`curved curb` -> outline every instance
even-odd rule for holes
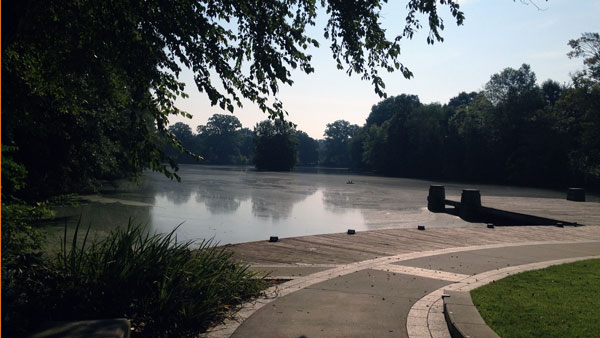
[[[444,313],[451,337],[458,338],[478,337],[479,338],[500,338],[500,336],[488,326],[473,303],[470,292],[466,291],[455,291],[445,290],[446,294],[443,297],[444,309]]]
[[[409,337],[422,338],[427,337],[431,338],[444,337],[451,337],[444,317],[442,296],[445,291],[463,291],[467,292],[484,285],[489,284],[497,280],[522,272],[542,269],[550,266],[574,262],[582,260],[600,258],[600,255],[596,255],[545,261],[516,266],[512,266],[496,270],[492,270],[471,276],[457,283],[451,284],[441,288],[425,296],[415,303],[409,312],[407,319],[407,329]],[[445,328],[440,330],[440,318],[443,319]]]
[[[261,308],[278,298],[318,283],[366,269],[377,269],[388,264],[418,258],[453,253],[476,250],[535,245],[567,244],[582,243],[595,243],[599,241],[591,240],[589,241],[543,241],[508,243],[501,243],[473,246],[448,248],[381,257],[363,261],[341,265],[333,268],[297,278],[266,290],[263,296],[252,302],[243,304],[241,310],[237,313],[235,318],[226,320],[222,324],[215,327],[200,336],[204,338],[229,338],[244,321]],[[431,337],[427,324],[425,324],[426,332],[422,325],[412,336],[409,330],[409,337]],[[431,297],[432,293],[422,298],[416,305],[424,298],[431,300],[440,300],[444,289],[440,289],[438,295]],[[438,313],[443,319],[443,310]],[[423,312],[419,312],[419,317],[423,317]],[[442,325],[436,321],[434,325]],[[422,319],[417,324],[423,324]],[[438,315],[432,317],[439,319]],[[450,337],[448,336],[434,336],[438,337]],[[429,312],[429,307],[424,308]]]

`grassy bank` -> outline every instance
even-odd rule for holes
[[[597,337],[600,331],[600,281],[600,259],[596,259],[555,266],[540,270],[526,272],[508,277],[472,291],[473,301],[487,324],[502,337]]]

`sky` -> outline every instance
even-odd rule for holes
[[[457,27],[446,7],[439,7],[441,16],[444,20],[443,42],[429,45],[425,42],[429,29],[423,29],[411,39],[403,42],[399,60],[413,72],[414,77],[407,81],[399,72],[389,73],[382,72],[388,96],[407,94],[418,95],[422,103],[438,102],[443,104],[462,91],[468,92],[481,90],[490,77],[508,67],[518,68],[524,63],[529,64],[537,76],[538,83],[551,79],[567,85],[570,80],[570,74],[583,68],[582,59],[569,59],[566,55],[569,51],[568,40],[580,37],[583,32],[600,32],[600,0],[533,0],[538,8],[527,1],[515,0],[461,0],[460,7],[466,16],[463,25]],[[308,75],[298,71],[292,71],[293,86],[281,85],[277,96],[289,113],[287,119],[295,123],[298,129],[306,132],[315,139],[321,139],[327,124],[341,119],[363,126],[372,106],[382,100],[374,91],[372,84],[355,75],[349,77],[345,71],[336,69],[327,41],[322,38],[322,30],[326,21],[325,13],[321,12],[315,27],[309,28],[309,35],[319,40],[321,48],[309,50],[313,57],[314,73]],[[193,115],[192,120],[181,117],[170,117],[170,123],[185,122],[195,131],[197,126],[206,124],[209,117],[216,113],[230,114],[216,106],[212,107],[204,94],[197,91],[191,71],[184,71],[179,79],[185,83],[189,98],[176,100],[177,107]],[[390,0],[391,4],[384,5],[382,12],[382,24],[390,36],[400,34],[405,23],[407,1]],[[260,121],[266,119],[267,115],[249,101],[244,101],[244,108],[236,108],[234,114],[241,122],[243,126],[252,129]],[[425,24],[426,17],[420,17]]]

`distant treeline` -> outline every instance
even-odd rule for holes
[[[451,179],[555,187],[574,185],[598,186],[600,182],[600,87],[596,78],[580,73],[575,75],[573,85],[567,87],[549,79],[538,86],[534,72],[525,64],[518,69],[507,68],[492,77],[481,92],[461,93],[445,104],[422,104],[417,96],[404,94],[386,99],[373,107],[365,124],[353,135],[349,148],[353,168],[372,171],[394,176]]]
[[[189,125],[179,122],[169,127],[169,131],[173,133],[180,141],[183,148],[188,151],[181,152],[169,146],[165,151],[169,157],[173,158],[179,163],[193,163],[227,165],[253,164],[262,169],[283,170],[289,170],[296,165],[311,166],[317,165],[319,161],[319,143],[304,132],[296,129],[289,121],[273,120],[266,120],[257,124],[253,131],[242,126],[238,118],[232,115],[214,114],[208,121],[206,125],[198,125],[195,134]],[[196,160],[189,152],[202,156],[202,160]]]
[[[247,164],[256,165],[258,169],[279,170],[291,170],[295,165],[306,166],[315,166],[319,165],[341,167],[349,167],[351,163],[350,155],[348,146],[352,136],[360,128],[356,125],[351,125],[348,121],[340,120],[328,124],[322,140],[315,140],[302,131],[296,129],[292,122],[278,120],[266,120],[257,124],[252,131],[243,127],[239,120],[234,115],[214,114],[208,121],[206,125],[198,125],[195,134],[189,125],[179,122],[169,127],[169,131],[180,140],[182,147],[185,151],[177,150],[170,146],[165,149],[166,154],[180,163],[193,163],[227,165],[232,164]],[[188,153],[199,154],[203,158],[199,161]]]
[[[290,170],[294,165],[350,167],[359,171],[369,171],[392,176],[447,179],[554,187],[577,185],[596,187],[600,186],[600,87],[595,77],[581,73],[575,74],[573,85],[565,86],[549,79],[538,86],[535,74],[525,63],[518,69],[507,68],[492,77],[481,92],[460,93],[446,104],[423,104],[416,95],[401,95],[388,98],[373,106],[365,124],[361,127],[340,119],[327,125],[324,139],[318,141],[292,127],[289,122],[267,120],[256,125],[253,131],[242,127],[236,116],[215,114],[193,134],[190,127],[181,122],[169,128],[181,141],[185,148],[204,157],[202,163],[219,164],[255,164],[259,169]],[[171,151],[171,155],[181,163],[195,162],[191,156]]]

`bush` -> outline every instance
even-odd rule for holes
[[[81,244],[76,243],[77,232],[70,244],[66,242],[66,236],[55,268],[64,278],[60,292],[63,296],[56,314],[62,317],[57,319],[76,319],[124,317],[130,319],[136,333],[145,336],[192,336],[205,331],[211,324],[222,320],[245,300],[258,296],[265,287],[263,279],[248,270],[248,266],[235,262],[231,253],[215,245],[210,241],[203,241],[197,250],[190,249],[192,242],[178,243],[173,232],[165,235],[150,235],[140,226],[134,226],[130,223],[127,227],[112,232],[107,239],[86,245],[87,234]]]
[[[89,228],[84,237],[77,234],[79,227],[71,237],[65,233],[58,258],[50,259],[40,251],[31,250],[5,257],[3,252],[2,279],[2,291],[3,299],[2,318],[3,334],[13,337],[25,336],[45,321],[79,320],[124,317],[131,321],[135,336],[151,337],[172,336],[178,337],[195,336],[234,313],[242,302],[258,296],[267,285],[260,276],[248,270],[248,266],[234,261],[231,253],[209,241],[202,241],[197,249],[192,248],[192,242],[178,243],[173,232],[162,235],[149,235],[141,225],[128,225],[113,232],[105,239],[100,241],[88,241]]]
[[[9,337],[25,336],[27,330],[34,328],[39,322],[31,318],[44,318],[53,310],[45,306],[50,306],[54,301],[48,301],[48,297],[52,296],[58,280],[56,272],[49,268],[47,258],[44,254],[45,237],[37,224],[52,215],[45,203],[38,203],[34,205],[28,205],[15,199],[8,203],[2,202],[2,333]]]

